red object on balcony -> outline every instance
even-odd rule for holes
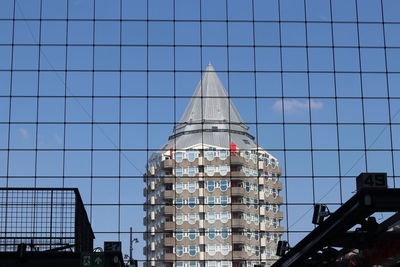
[[[236,156],[237,154],[237,147],[235,143],[231,142],[230,145],[230,152],[231,156]]]

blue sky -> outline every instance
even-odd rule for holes
[[[345,178],[339,181],[338,176],[355,176],[364,171],[384,171],[398,180],[400,159],[400,27],[399,2],[394,0],[357,1],[332,0],[332,13],[328,0],[307,0],[304,13],[304,2],[299,0],[279,1],[280,14],[277,1],[207,0],[200,0],[96,1],[84,0],[69,0],[68,15],[71,20],[67,24],[67,0],[17,0],[13,25],[13,0],[1,0],[0,19],[0,153],[0,185],[5,187],[8,176],[9,186],[33,186],[36,178],[36,186],[55,186],[78,187],[85,203],[127,205],[98,205],[86,208],[92,217],[92,226],[97,233],[96,244],[118,238],[117,231],[127,232],[132,225],[137,233],[145,229],[142,225],[143,181],[140,177],[146,169],[147,148],[156,150],[162,146],[172,131],[173,123],[179,120],[208,62],[213,64],[244,120],[259,143],[279,159],[285,175],[283,196],[289,205],[284,211],[289,221],[283,220],[284,229],[303,232],[312,229],[310,214],[297,222],[314,201],[338,204],[349,198],[355,188],[354,179]],[[293,246],[304,234],[290,233],[289,238]],[[136,247],[136,258],[145,259],[141,252],[142,241]],[[126,249],[128,234],[120,234]],[[394,179],[389,179],[389,185],[393,187]],[[91,121],[97,122],[92,130]]]

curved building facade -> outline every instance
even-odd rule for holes
[[[181,119],[174,129],[166,144],[149,158],[144,179],[146,186],[144,193],[146,197],[144,223],[146,227],[144,253],[147,259],[146,266],[209,267],[269,266],[277,259],[275,255],[277,243],[284,231],[280,224],[283,217],[280,207],[282,200],[279,195],[282,185],[279,181],[281,170],[277,159],[257,144],[248,127],[243,121],[224,88],[213,67],[209,65]]]

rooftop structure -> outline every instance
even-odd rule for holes
[[[270,265],[276,260],[275,252],[277,243],[283,231],[279,221],[284,218],[279,205],[283,202],[279,194],[282,186],[278,179],[281,172],[277,159],[258,145],[228,95],[213,67],[209,64],[196,90],[181,119],[174,129],[166,144],[148,160],[147,171],[144,177],[146,184],[144,192],[146,199],[144,223],[147,231],[144,236],[147,243],[144,249],[148,266],[199,266],[216,267]]]

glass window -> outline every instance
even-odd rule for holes
[[[220,202],[223,207],[224,205],[224,207],[228,205],[228,196],[221,196],[220,198]]]
[[[215,212],[208,212],[207,214],[207,218],[208,222],[212,224],[213,222],[214,224],[216,220],[216,216]]]
[[[221,267],[230,267],[230,262],[228,261],[222,261],[221,263]]]
[[[183,160],[183,152],[175,152],[175,158],[176,162],[182,162]]]
[[[196,222],[196,214],[194,213],[190,213],[189,216],[189,223],[191,224],[195,224]]]
[[[216,253],[216,244],[208,244],[207,249],[208,247],[208,254],[212,256],[214,256]],[[210,267],[210,262],[209,265]]]
[[[223,255],[227,255],[229,252],[229,244],[222,244],[221,247],[221,252]]]
[[[189,265],[188,267],[196,267],[197,265],[196,261],[191,261],[190,260]]]
[[[197,252],[197,247],[194,245],[190,245],[189,248],[189,255],[191,256],[195,256]]]
[[[196,190],[196,185],[197,183],[192,181],[188,183],[188,190],[190,193],[194,193]]]
[[[277,205],[273,205],[272,208],[273,212],[276,213],[277,213],[278,209],[278,206]]]
[[[177,182],[175,185],[175,189],[176,193],[182,193],[183,191],[183,183],[181,182]]]
[[[213,176],[215,172],[215,167],[211,165],[207,165],[209,166],[206,166],[206,172],[208,176]]]
[[[189,166],[188,169],[188,174],[190,177],[194,177],[196,174],[196,167],[194,166]]]
[[[214,261],[210,261],[209,260],[208,265],[207,267],[217,267],[217,263]]]
[[[189,239],[191,240],[195,240],[197,235],[196,230],[194,229],[189,229],[188,234]]]
[[[180,261],[177,261],[175,266],[178,267],[184,267],[184,262]]]
[[[175,175],[178,177],[182,177],[183,175],[183,168],[181,167],[176,167],[175,170]]]
[[[250,152],[249,151],[245,151],[244,153],[244,157],[247,162],[250,158]]]
[[[246,197],[246,205],[249,209],[251,204],[251,199],[248,197]]]
[[[215,187],[215,182],[213,181],[209,181],[211,180],[207,181],[207,189],[209,192],[213,192]]]
[[[216,229],[214,228],[209,228],[208,231],[208,238],[211,239],[215,239],[216,235]]]
[[[197,157],[197,153],[193,150],[189,150],[187,153],[187,157],[189,162],[194,162]]]
[[[228,212],[224,211],[226,212],[221,212],[220,215],[220,219],[222,223],[227,223],[229,219]]]
[[[250,176],[250,171],[249,167],[245,166],[244,165],[243,170],[246,176]]]
[[[177,229],[175,233],[176,240],[180,241],[183,240],[183,230],[181,229]]]
[[[177,209],[181,209],[183,206],[183,199],[181,198],[176,198],[175,203]]]
[[[195,208],[196,204],[196,198],[194,197],[190,197],[188,201],[189,207],[191,208]]]
[[[221,150],[220,152],[219,150],[219,156],[221,160],[225,160],[227,158],[228,154],[229,153],[225,150]]]
[[[250,183],[249,182],[245,182],[245,188],[246,192],[250,192]]]
[[[228,189],[229,183],[228,185],[228,180],[221,180],[220,183],[220,190],[222,191],[226,191]]]
[[[205,154],[208,161],[212,161],[214,159],[215,155],[215,148],[209,148],[208,150],[207,148]]]
[[[178,225],[182,225],[183,223],[183,214],[176,214],[175,221],[176,219],[176,224]]]
[[[208,195],[207,200],[208,207],[213,208],[215,205],[215,197],[213,196],[209,196]]]
[[[180,257],[183,255],[183,246],[181,245],[177,245],[175,251],[176,249],[176,254],[179,258]]]
[[[228,238],[229,234],[229,232],[228,228],[222,228],[221,231],[221,238],[225,239]]]
[[[226,165],[220,165],[219,167],[219,171],[221,175],[225,176],[227,174],[228,170],[228,166]]]

